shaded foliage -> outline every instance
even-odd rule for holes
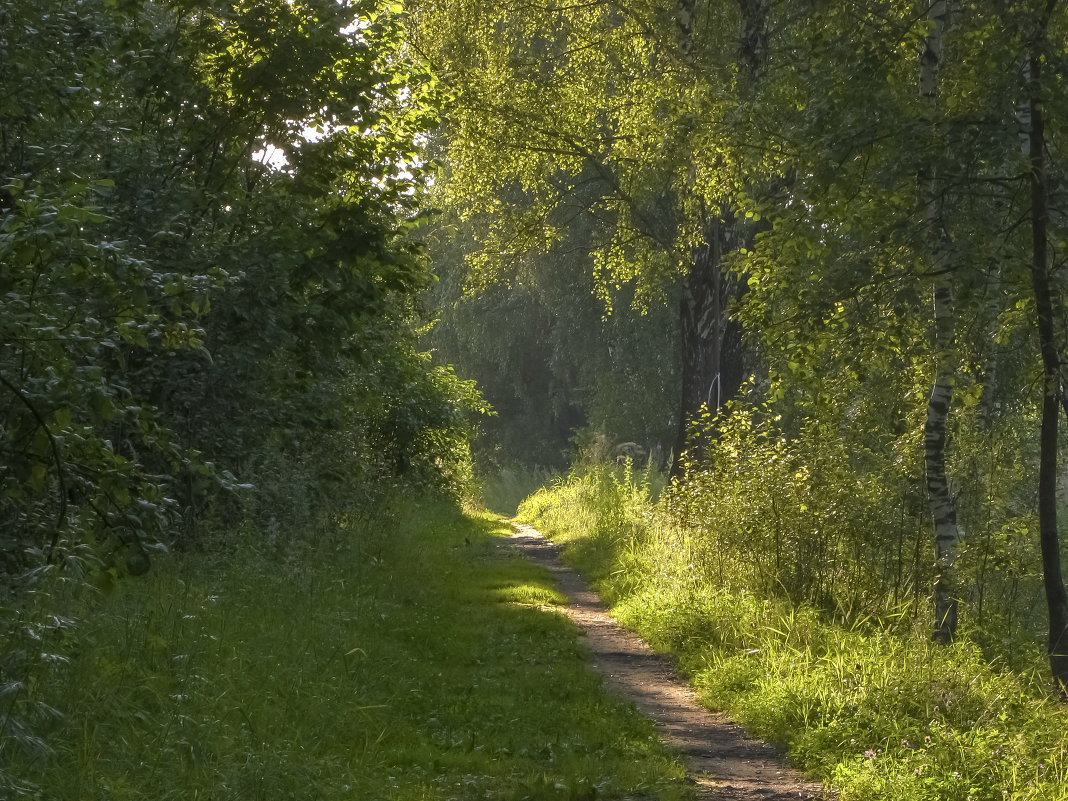
[[[300,2],[10,2],[1,5],[0,175],[3,179],[0,380],[2,561],[5,572],[71,555],[83,544],[108,541],[135,573],[147,566],[147,545],[195,534],[206,520],[232,524],[254,506],[261,521],[291,519],[299,506],[310,519],[339,507],[340,486],[369,486],[381,475],[406,471],[410,460],[452,459],[454,441],[422,432],[464,430],[464,412],[477,396],[445,372],[432,373],[417,352],[410,323],[428,274],[400,224],[414,213],[420,180],[413,136],[435,122],[435,91],[428,77],[396,55],[400,35],[395,16],[372,3]],[[303,484],[282,492],[287,464],[304,472]],[[270,495],[261,486],[269,475],[276,482]],[[437,481],[440,474],[425,469],[421,480]]]
[[[454,219],[452,226],[440,226],[430,237],[429,254],[440,277],[430,299],[440,318],[426,338],[441,360],[456,364],[458,369],[475,379],[498,414],[484,424],[479,453],[488,462],[560,467],[577,454],[582,433],[598,432],[617,443],[632,441],[655,451],[658,443],[665,458],[676,416],[672,410],[679,380],[674,345],[678,337],[677,324],[662,307],[635,308],[632,286],[613,290],[615,310],[608,314],[589,267],[587,230],[574,230],[544,258],[520,258],[511,266],[507,283],[476,288],[479,280],[465,260],[471,253],[467,231],[473,224]]]

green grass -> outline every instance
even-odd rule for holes
[[[992,662],[966,637],[949,649],[931,645],[925,631],[891,633],[868,623],[842,628],[811,608],[722,585],[715,569],[702,569],[700,535],[671,523],[643,494],[640,477],[621,473],[606,481],[603,475],[575,475],[532,496],[520,509],[519,517],[565,545],[564,558],[592,579],[621,622],[639,632],[654,648],[675,653],[706,704],[729,712],[751,730],[786,745],[795,762],[839,791],[842,801],[975,801],[1022,800],[1063,801],[1068,798],[1068,709],[1050,697],[1048,672],[1037,662],[1033,672],[1020,672]]]
[[[509,517],[514,516],[520,503],[530,495],[553,479],[555,472],[545,468],[516,465],[501,467],[480,477],[478,482],[480,491],[480,502],[487,508],[495,513]]]
[[[148,799],[309,799],[515,799],[684,798],[688,793],[679,761],[661,747],[652,725],[631,708],[603,694],[569,621],[550,607],[561,600],[546,573],[500,546],[507,529],[494,517],[465,516],[445,505],[415,506],[281,554],[246,546],[224,556],[186,555],[165,563],[143,580],[124,580],[109,595],[69,598],[82,620],[63,645],[71,664],[36,674],[26,693],[59,709],[65,716],[43,732],[51,751],[36,758],[7,739],[0,743],[9,796],[19,784],[26,796],[50,801]]]

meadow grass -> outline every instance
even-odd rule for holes
[[[889,631],[868,621],[844,627],[811,608],[723,586],[715,567],[701,564],[707,556],[697,535],[673,522],[649,500],[641,474],[607,469],[572,474],[537,493],[521,505],[518,517],[565,546],[563,558],[591,578],[617,618],[659,650],[674,653],[707,706],[728,711],[751,730],[786,746],[794,762],[838,791],[842,801],[996,801],[1000,799],[1058,801],[1068,800],[1068,711],[1050,695],[1049,675],[1036,660],[1034,672],[1021,672],[989,660],[967,636],[948,648],[930,644],[926,631]]]
[[[107,594],[82,592],[63,599],[79,622],[68,630],[62,647],[71,662],[37,674],[24,690],[63,713],[43,734],[48,750],[37,754],[0,740],[7,795],[63,801],[146,799],[315,800],[545,799],[684,798],[690,793],[680,761],[660,746],[653,725],[630,707],[604,694],[568,619],[550,607],[563,602],[547,574],[501,545],[509,529],[493,516],[463,515],[448,504],[395,505],[393,512],[303,544],[277,548],[243,544],[224,554],[172,556],[142,580],[123,580]]]

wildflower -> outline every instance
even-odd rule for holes
[[[901,746],[907,748],[911,747],[909,741],[906,739],[901,739]]]
[[[864,753],[865,758],[869,759],[873,759],[876,755],[876,751],[872,749],[867,749]]]

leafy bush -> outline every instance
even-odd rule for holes
[[[415,154],[415,136],[436,124],[438,97],[430,77],[400,56],[400,26],[392,10],[328,0],[199,4],[194,14],[182,2],[22,2],[0,1],[4,71],[0,78],[0,257],[5,265],[0,286],[0,575],[59,561],[89,544],[144,567],[153,543],[186,540],[239,523],[244,513],[299,528],[331,505],[341,486],[365,486],[397,474],[447,486],[465,480],[468,415],[482,404],[472,386],[435,367],[414,347],[418,296],[431,280],[425,264],[408,238],[423,173],[396,168]]]

